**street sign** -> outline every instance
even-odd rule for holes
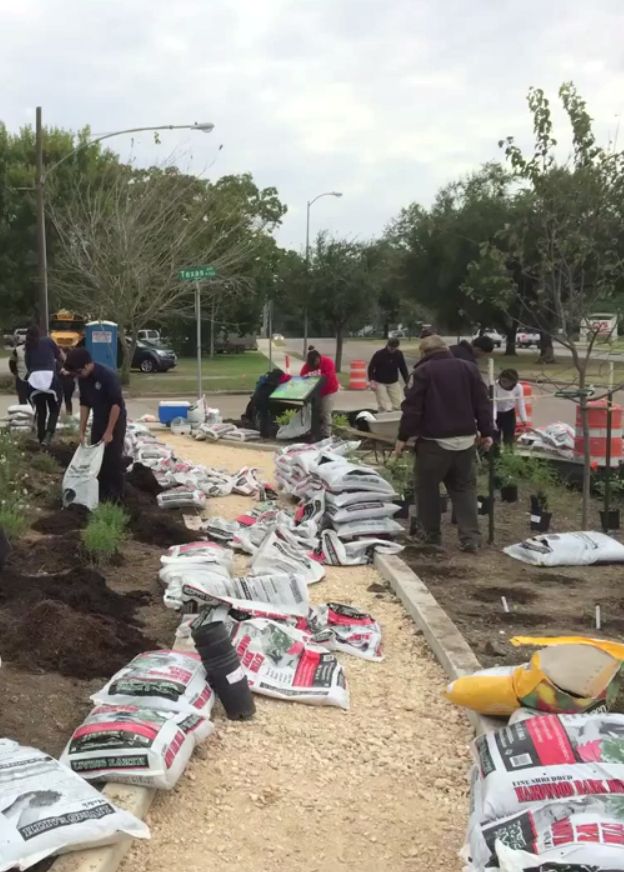
[[[213,266],[205,265],[203,266],[193,267],[180,270],[178,274],[178,278],[183,281],[197,281],[203,279],[216,277],[216,270]]]

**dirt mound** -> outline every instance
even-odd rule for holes
[[[8,570],[0,574],[0,608],[11,613],[18,612],[22,614],[30,604],[40,603],[42,599],[65,604],[78,612],[90,615],[110,616],[131,623],[138,623],[134,616],[137,607],[140,603],[140,595],[136,592],[123,595],[115,592],[108,587],[104,578],[99,572],[87,567],[78,567],[65,572],[49,575],[25,575]],[[4,649],[4,638],[2,644]]]
[[[75,531],[64,535],[59,535],[52,538],[28,538],[20,540],[13,546],[7,565],[7,569],[14,573],[22,575],[39,575],[43,573],[65,573],[69,567],[77,568],[88,563],[82,547],[81,539]],[[2,575],[0,575],[0,592],[2,585]]]
[[[127,482],[135,488],[149,494],[155,496],[162,492],[163,488],[159,484],[153,472],[150,468],[139,463],[135,463],[132,469],[127,475]]]
[[[66,468],[69,464],[78,446],[78,442],[73,442],[53,441],[47,450],[50,455],[54,458],[61,467]]]
[[[181,512],[160,509],[157,505],[153,496],[144,492],[131,484],[127,482],[124,497],[124,507],[130,515],[130,528],[134,538],[147,544],[159,545],[162,549],[178,544],[195,541],[197,537],[197,533],[190,530],[185,526]]]
[[[52,669],[63,675],[79,678],[108,678],[140,652],[152,649],[156,643],[146,637],[137,629],[111,617],[78,613],[66,603],[45,599],[34,606],[30,612],[13,621],[2,621],[2,651],[7,660],[28,669]]]
[[[32,529],[43,534],[58,535],[63,535],[67,533],[87,527],[90,512],[86,507],[76,504],[43,517],[39,519],[32,525]]]

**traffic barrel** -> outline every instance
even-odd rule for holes
[[[588,417],[590,452],[591,461],[593,466],[606,466],[607,444],[607,412],[608,404],[607,399],[588,401]],[[611,438],[611,466],[616,467],[622,462],[623,454],[622,425],[622,406],[613,404],[612,409]],[[582,424],[581,408],[578,404],[576,414],[575,454],[583,456],[585,446]]]
[[[350,365],[350,371],[349,390],[366,390],[368,386],[367,369],[366,362],[361,360],[353,360]]]
[[[533,390],[531,385],[527,383],[520,383],[522,388],[527,419],[526,427],[533,427]],[[524,429],[524,427],[520,418],[520,411],[518,401],[516,404],[516,433]]]

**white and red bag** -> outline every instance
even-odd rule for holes
[[[91,696],[91,700],[97,705],[136,705],[168,711],[199,714],[209,719],[214,702],[214,695],[206,680],[206,674],[199,655],[182,653],[170,650],[158,650],[140,654],[114,676],[102,689]]]
[[[204,492],[193,487],[179,486],[157,495],[157,503],[160,508],[167,509],[189,507],[204,508],[206,504],[206,496]]]
[[[136,706],[113,706],[103,705],[93,709],[81,726],[74,730],[60,761],[87,780],[125,783],[163,789],[172,789],[184,771],[195,747],[213,731],[213,725],[207,718],[194,714],[170,712]]]

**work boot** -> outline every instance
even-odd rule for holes
[[[42,443],[41,443],[43,447],[48,448],[50,447],[53,438],[53,434],[48,432],[44,437]]]
[[[479,550],[479,545],[475,543],[468,542],[460,544],[460,550],[464,553],[473,554],[477,554]]]

